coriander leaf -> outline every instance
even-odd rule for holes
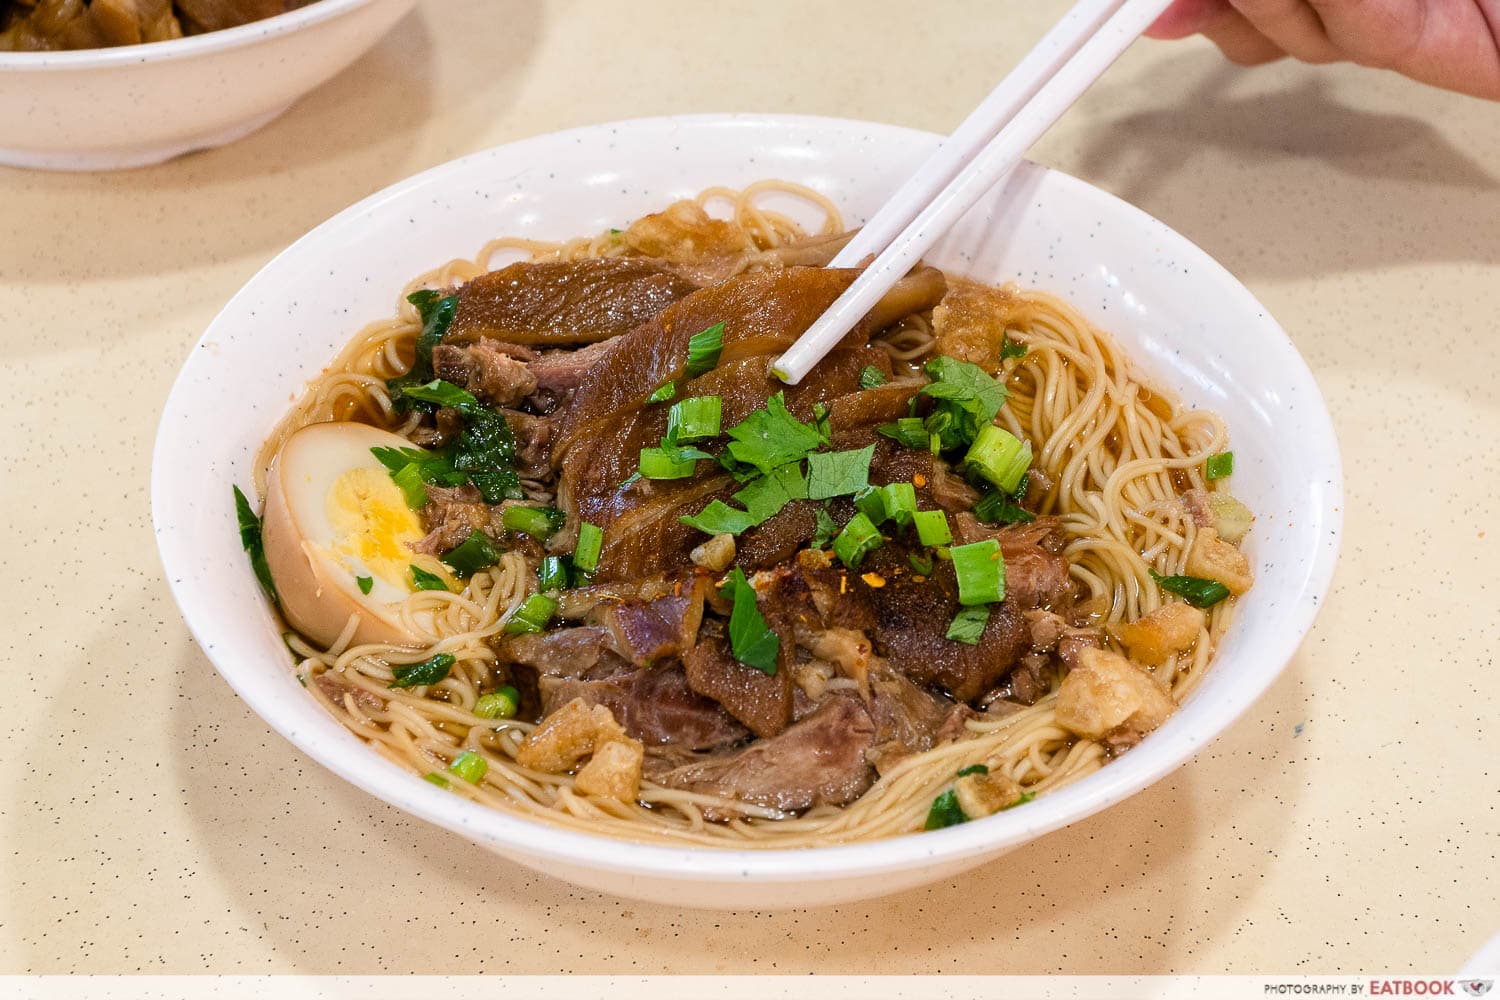
[[[726,449],[718,455],[718,462],[737,482],[746,483],[760,475],[760,471],[753,466],[739,461]]]
[[[1182,597],[1192,606],[1204,609],[1211,607],[1230,596],[1230,591],[1224,584],[1216,580],[1184,575],[1162,576],[1151,570],[1150,575],[1161,589]]]
[[[777,514],[789,501],[808,498],[809,494],[808,481],[803,477],[800,462],[794,462],[774,470],[768,475],[751,480],[747,485],[734,494],[733,498],[745,506],[754,524],[762,523]]]
[[[473,395],[463,389],[444,380],[436,379],[426,384],[408,387],[403,390],[406,398],[432,403],[441,407],[451,407],[467,414],[479,407],[479,402]]]
[[[468,473],[469,479],[479,490],[486,503],[497,504],[506,499],[519,499],[523,497],[519,477],[513,467],[515,452],[515,438],[503,415],[481,407],[465,415],[466,427],[453,447],[452,465],[455,469]]]
[[[724,323],[720,322],[690,337],[688,348],[688,359],[685,371],[685,378],[692,379],[701,376],[717,366],[723,344]]]
[[[862,369],[858,378],[858,389],[863,390],[872,389],[886,384],[888,380],[883,371],[875,366],[869,365]]]
[[[414,565],[409,566],[413,578],[415,589],[419,591],[435,590],[448,591],[447,585],[441,577]]]
[[[356,583],[361,593],[367,595],[371,593],[373,586],[373,578],[368,576],[356,576]]]
[[[756,603],[756,595],[740,567],[734,567],[720,592],[721,596],[734,601],[728,630],[733,656],[738,661],[772,676],[777,672],[776,662],[780,646],[780,639],[768,626]]]
[[[967,822],[968,818],[963,812],[957,800],[956,793],[951,788],[936,797],[930,809],[924,825],[924,830],[935,830]]]
[[[408,301],[417,307],[423,326],[416,343],[414,360],[411,369],[404,375],[387,381],[387,387],[396,412],[406,412],[413,407],[406,395],[406,389],[427,384],[434,379],[432,358],[433,350],[443,339],[456,313],[458,295],[443,296],[434,290],[420,290],[408,296]]]
[[[732,439],[727,448],[736,461],[753,465],[763,473],[800,460],[822,443],[818,429],[797,419],[787,410],[783,391],[767,399],[766,407],[753,412],[742,421],[725,432]]]
[[[822,549],[827,548],[839,530],[839,526],[834,521],[825,508],[819,507],[815,512],[815,531],[810,543],[813,548]]]
[[[757,523],[749,513],[732,508],[720,500],[714,499],[697,515],[680,517],[681,522],[711,535],[728,533],[734,535],[741,534]]]
[[[233,490],[239,530],[242,545],[248,556],[254,573],[261,586],[274,603],[280,601],[265,557],[261,521],[254,512],[247,498],[238,487],[234,485]]]
[[[447,653],[439,653],[426,660],[413,664],[396,665],[392,669],[395,679],[388,687],[393,688],[407,688],[417,686],[427,686],[438,683],[447,677],[455,661],[455,656]]]
[[[875,447],[873,443],[861,449],[810,454],[808,460],[807,496],[813,499],[823,499],[856,493],[868,485],[869,468]]]
[[[972,410],[979,424],[987,424],[993,421],[1006,400],[1008,394],[1002,385],[976,365],[946,356],[937,356],[924,365],[924,371],[933,381],[920,392],[925,395],[972,404],[977,408]]]
[[[946,639],[971,645],[978,645],[990,616],[989,608],[980,606],[961,609],[953,619],[945,635]]]
[[[1000,354],[1000,361],[1023,357],[1028,353],[1029,348],[1026,344],[1011,340],[1007,332],[1003,337]]]
[[[501,555],[482,532],[474,530],[465,541],[440,556],[441,561],[450,567],[458,578],[467,578],[477,571],[496,564]]]

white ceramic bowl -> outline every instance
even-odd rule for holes
[[[1340,536],[1341,469],[1334,433],[1316,384],[1288,338],[1247,290],[1198,248],[1146,214],[1076,179],[1029,163],[962,221],[930,259],[948,269],[990,281],[1012,280],[1060,293],[1109,330],[1151,378],[1228,419],[1236,461],[1235,491],[1260,515],[1247,547],[1259,573],[1208,675],[1172,720],[1128,754],[1084,780],[1022,808],[941,831],[817,850],[738,851],[648,846],[570,832],[472,804],[384,761],[329,717],[295,681],[284,646],[239,545],[229,484],[249,484],[251,456],[286,406],[364,322],[388,315],[408,278],[504,233],[550,239],[615,227],[710,185],[780,177],[811,185],[838,201],[850,222],[861,222],[933,147],[937,136],[885,125],[819,118],[737,115],[636,120],[542,136],[471,155],[388,188],[327,221],[272,261],[229,302],[187,361],[165,408],[153,462],[154,519],[167,577],[192,633],[231,686],[272,726],[307,754],[373,795],[530,867],[586,886],[653,901],[718,908],[816,905],[880,895],[953,875],[1111,805],[1160,778],[1209,743],[1263,692],[1293,654],[1329,584]]]
[[[182,154],[231,142],[268,123],[304,94],[331,78],[370,48],[414,4],[415,0],[322,0],[307,7],[239,27],[169,41],[101,49],[57,52],[0,52],[0,164],[53,170],[108,170],[148,165]]]

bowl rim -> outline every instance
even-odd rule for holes
[[[353,9],[372,4],[377,0],[317,0],[306,6],[226,29],[161,41],[92,49],[13,52],[0,52],[0,71],[20,71],[41,72],[52,70],[111,68],[124,65],[167,62],[207,55],[283,35],[339,16]]]
[[[672,881],[716,880],[722,883],[828,881],[880,872],[957,863],[999,852],[1089,817],[1151,786],[1211,744],[1255,703],[1283,671],[1306,636],[1330,588],[1343,532],[1343,467],[1336,432],[1324,398],[1306,362],[1276,320],[1242,283],[1195,243],[1135,206],[1076,177],[1024,160],[1016,172],[1061,185],[1067,195],[1176,240],[1196,271],[1223,285],[1225,308],[1254,318],[1266,340],[1264,349],[1279,354],[1289,376],[1310,391],[1315,435],[1325,447],[1328,464],[1320,508],[1310,512],[1332,543],[1318,546],[1306,561],[1291,621],[1297,625],[1263,636],[1255,659],[1269,666],[1239,678],[1231,697],[1220,698],[1214,725],[1154,734],[1151,754],[1130,753],[1077,783],[1038,799],[1026,808],[939,830],[874,840],[810,848],[745,849],[647,843],[574,830],[476,803],[432,786],[359,744],[323,743],[279,721],[274,700],[249,689],[248,679],[219,663],[191,610],[199,602],[173,571],[172,528],[167,527],[164,473],[175,399],[204,344],[266,272],[307,244],[354,223],[364,214],[431,181],[504,150],[524,155],[528,146],[609,134],[624,129],[671,134],[684,128],[865,129],[898,141],[931,143],[943,138],[935,133],[890,124],[827,116],[787,114],[712,113],[627,119],[550,132],[480,150],[414,174],[362,199],[303,235],[256,272],[226,304],[186,356],[163,409],[152,459],[153,524],[171,593],[191,633],[215,669],[266,724],[334,774],[396,808],[505,853],[582,868]]]

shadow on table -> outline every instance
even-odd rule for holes
[[[1249,832],[1274,857],[1287,830],[1238,816],[1235,790],[1203,787],[1192,764],[1102,815],[1042,838],[949,883],[843,907],[774,913],[688,911],[605,896],[542,877],[377,801],[305,760],[245,709],[195,648],[186,643],[178,670],[184,686],[170,719],[179,751],[173,765],[191,826],[178,834],[193,840],[223,892],[235,899],[243,924],[270,938],[278,958],[307,973],[445,972],[694,972],[751,971],[780,972],[1045,972],[1079,968],[1156,974],[1185,967],[1194,946],[1236,929],[1236,910],[1201,906],[1205,880],[1242,878],[1246,899],[1258,889],[1254,873],[1185,870],[1179,859],[1213,832],[1201,808],[1209,802],[1217,821]],[[1292,798],[1307,787],[1275,753],[1256,750],[1236,778],[1246,786],[1273,780]],[[512,945],[501,951],[448,947],[462,928],[504,927]],[[1118,929],[1144,922],[1161,931],[1124,940]],[[1034,950],[1039,925],[1055,948]],[[531,914],[524,929],[512,915]]]
[[[1276,91],[1250,90],[1267,79],[1230,67],[1215,53],[1198,51],[1150,64],[1129,86],[1133,91],[1166,95],[1159,107],[1093,123],[1082,152],[1081,175],[1156,214],[1218,255],[1241,277],[1302,277],[1425,261],[1493,261],[1500,258],[1500,179],[1493,167],[1457,145],[1430,122],[1463,98],[1410,84],[1409,113],[1376,112],[1342,102],[1326,68],[1288,67],[1281,74],[1289,85]],[[1500,126],[1500,106],[1492,120]]]
[[[426,124],[437,112],[434,78],[441,74],[444,93],[484,92],[488,101],[508,102],[517,90],[535,44],[542,17],[535,5],[505,2],[506,33],[496,39],[495,59],[482,64],[434,66],[430,16],[420,9],[407,16],[371,51],[260,131],[227,146],[191,154],[157,166],[113,173],[75,174],[0,170],[0,197],[48,200],[53,217],[0,239],[0,275],[18,284],[74,283],[173,272],[243,258],[259,263],[341,209],[425,166],[423,137]]]

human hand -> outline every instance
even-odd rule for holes
[[[1479,97],[1500,101],[1500,0],[1177,0],[1145,33],[1151,38],[1174,39],[1200,32],[1216,44],[1232,62],[1253,66],[1289,55],[1310,64],[1349,61],[1371,67],[1391,69],[1416,80]]]

